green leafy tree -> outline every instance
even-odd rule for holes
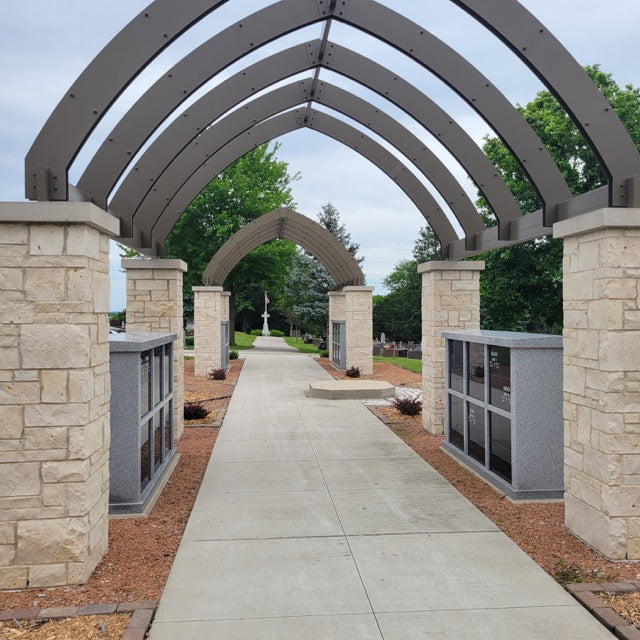
[[[184,278],[185,318],[193,317],[193,302],[192,287],[201,285],[203,272],[216,251],[245,224],[279,207],[293,206],[293,198],[289,184],[298,177],[288,175],[288,164],[275,158],[278,146],[263,145],[243,156],[214,178],[193,201],[181,216],[169,235],[166,245],[166,257],[179,258],[187,262],[189,269]],[[281,246],[276,249],[260,248],[245,257],[230,275],[225,285],[237,299],[236,304],[243,310],[258,309],[263,296],[254,285],[256,281],[268,282],[267,273],[274,273],[287,268],[291,263],[281,264],[284,254]]]
[[[421,338],[421,277],[417,270],[418,265],[423,262],[441,259],[441,247],[436,235],[430,227],[426,226],[421,228],[412,253],[412,259],[400,261],[389,275],[382,282],[389,291],[387,295],[378,297],[374,300],[373,311],[374,334],[379,335],[384,332],[387,337],[394,340],[398,340],[419,342]]]
[[[483,328],[527,331],[560,332],[562,328],[562,246],[561,241],[547,237],[503,249],[492,251],[477,257],[487,263],[481,278],[481,315]],[[540,138],[561,170],[573,194],[577,196],[606,184],[606,178],[593,152],[571,120],[550,92],[542,90],[527,106],[517,108]],[[501,173],[524,213],[530,213],[540,208],[541,204],[538,196],[515,159],[500,140],[494,137],[486,137],[482,148]],[[640,144],[640,90],[629,85],[623,88],[617,85],[611,74],[601,71],[598,65],[585,68],[588,74],[610,102],[636,144]],[[478,202],[488,224],[495,224],[495,219],[485,200],[481,197]]]

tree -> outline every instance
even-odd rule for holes
[[[179,258],[187,262],[189,269],[184,278],[185,317],[193,317],[192,287],[201,285],[203,272],[216,251],[235,233],[244,225],[262,215],[280,207],[292,206],[293,200],[290,184],[297,176],[290,177],[286,162],[277,160],[276,155],[278,144],[271,148],[267,145],[260,146],[239,159],[214,178],[193,201],[182,215],[167,238],[166,249],[167,257]],[[263,274],[282,270],[283,253],[279,250],[262,249],[245,257],[242,265],[238,265],[225,284],[243,308],[257,307],[263,295],[250,286],[253,280],[261,280]],[[250,290],[252,297],[247,301],[246,292]]]
[[[427,261],[441,259],[441,247],[436,235],[430,227],[426,226],[420,229],[419,235],[414,244],[412,255],[413,259],[400,261],[389,275],[382,282],[389,291],[387,295],[375,299],[373,309],[373,316],[374,334],[378,335],[383,332],[392,339],[417,342],[421,341],[421,277],[417,270],[419,264]]]
[[[290,324],[301,327],[304,331],[318,335],[325,334],[328,318],[328,292],[335,289],[335,283],[326,269],[317,259],[304,251],[298,250],[290,276],[286,283],[282,294],[278,299],[277,304]],[[364,257],[358,257],[359,244],[352,242],[350,234],[340,219],[340,213],[334,205],[329,202],[323,205],[317,217],[319,223],[340,241],[360,265],[364,261]]]
[[[476,257],[485,261],[486,268],[480,279],[482,328],[529,331],[560,332],[562,327],[562,241],[547,237],[491,252]],[[541,139],[558,165],[574,195],[585,193],[606,184],[606,178],[593,152],[569,117],[549,91],[542,91],[524,107],[517,108]],[[601,71],[598,65],[585,68],[588,74],[610,102],[636,144],[640,144],[640,90],[629,85],[624,88],[618,86],[611,75]],[[494,137],[486,137],[482,148],[501,173],[525,214],[540,208],[540,199],[515,159],[500,140]],[[495,217],[482,196],[477,202],[488,224],[495,224]]]

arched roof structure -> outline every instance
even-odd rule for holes
[[[364,285],[364,275],[355,259],[336,237],[310,218],[288,208],[281,208],[261,216],[241,228],[218,250],[209,263],[203,274],[204,284],[210,286],[222,286],[227,276],[240,260],[252,250],[269,241],[278,238],[286,238],[301,246],[319,260],[331,275],[338,289],[348,286]]]
[[[42,200],[89,199],[121,218],[124,241],[156,254],[179,215],[209,179],[254,146],[302,125],[323,132],[363,153],[404,189],[440,237],[445,257],[454,258],[547,234],[552,223],[603,206],[639,206],[640,155],[609,104],[558,40],[516,0],[488,3],[482,0],[450,0],[504,42],[556,96],[592,148],[608,178],[608,187],[574,198],[547,150],[505,96],[464,57],[419,25],[374,0],[278,0],[216,34],[178,62],[142,95],[106,138],[75,187],[68,184],[68,169],[93,130],[120,94],[150,61],[193,25],[229,0],[155,0],[115,37],[93,61],[59,102],[25,159],[27,198]],[[328,39],[333,19],[360,30],[393,47],[435,75],[461,96],[495,131],[511,151],[541,199],[541,211],[521,216],[511,193],[486,157],[449,115],[406,80]],[[405,110],[436,137],[465,169],[496,212],[498,227],[486,228],[461,187],[432,151],[378,109],[319,79],[325,68],[362,83]],[[252,51],[285,35],[315,23],[324,23],[323,39],[287,49],[250,66],[223,83],[229,93],[214,89],[177,117],[132,168],[131,161],[145,143],[194,91]],[[380,147],[345,123],[313,109],[314,102],[341,111],[395,143],[407,161],[391,161]],[[307,69],[313,72],[295,104],[282,88],[233,111],[241,102],[277,82]],[[465,234],[459,239],[447,215],[409,169],[415,164],[443,196]],[[110,202],[109,197],[120,178],[124,181]],[[307,110],[288,110],[305,101]],[[202,145],[206,153],[197,160],[197,147]]]

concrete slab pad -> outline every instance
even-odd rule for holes
[[[316,462],[308,461],[272,461],[270,462],[218,462],[211,465],[208,470],[203,481],[202,486],[205,490],[217,493],[236,493],[263,492],[267,489],[271,492],[290,491],[316,491],[325,489],[325,483],[321,472]]]
[[[336,490],[402,487],[409,491],[413,491],[422,486],[439,487],[451,486],[438,473],[416,456],[412,458],[395,458],[390,460],[380,459],[346,459],[335,461],[323,461],[319,463],[325,480],[330,492]]]
[[[573,604],[575,600],[501,532],[481,532],[477,533],[456,533],[365,536],[349,537],[349,542],[362,579],[375,612],[389,612],[452,609],[564,606]]]
[[[412,458],[417,455],[413,450],[397,439],[381,438],[370,437],[357,438],[344,438],[332,440],[324,439],[312,440],[312,446],[318,460],[367,459]]]
[[[220,620],[296,616],[359,614],[371,614],[370,606],[345,539],[338,537],[331,538],[224,541],[184,541],[181,545],[156,615],[156,621]]]
[[[309,382],[308,395],[313,398],[325,398],[329,400],[380,398],[392,397],[395,393],[395,387],[389,383],[381,381],[369,380],[320,380]]]
[[[206,491],[200,493],[184,534],[184,540],[208,540],[326,536],[340,536],[344,533],[329,494],[325,491],[321,491],[212,494]]]
[[[364,534],[379,534],[431,532],[486,531],[498,531],[493,523],[452,487],[430,487],[421,486],[409,491],[405,488],[382,488],[370,490],[332,490],[331,495],[345,533],[349,535]]]
[[[614,636],[605,629],[598,621],[578,604],[565,606],[551,607],[486,609],[482,610],[450,610],[444,611],[378,614],[377,618],[385,640],[548,640],[552,639],[565,640],[613,640]]]
[[[148,640],[176,640],[176,638],[185,638],[189,640],[211,640],[216,637],[222,640],[248,640],[252,639],[269,640],[382,640],[374,615],[343,615],[334,617],[318,616],[287,618],[264,618],[256,620],[232,620],[196,622],[160,623],[154,622]]]
[[[236,441],[253,441],[257,439],[276,441],[287,441],[299,439],[307,440],[308,436],[303,425],[296,423],[264,424],[260,425],[252,424],[244,424],[240,422],[227,422],[225,417],[225,421],[219,433],[216,446],[223,442]]]
[[[264,438],[259,440],[231,441],[226,442],[224,446],[213,448],[212,460],[216,462],[250,462],[288,460],[296,461],[305,460],[315,460],[314,450],[308,440],[304,439],[274,440]]]

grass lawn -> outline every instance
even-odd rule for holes
[[[236,344],[230,347],[230,349],[235,350],[252,349],[256,336],[246,334],[241,332],[235,331],[235,340]]]
[[[287,344],[297,349],[302,353],[320,354],[320,349],[312,344],[305,344],[301,338],[287,337],[283,337]]]
[[[415,373],[422,373],[422,359],[414,359],[395,357],[385,357],[377,356],[372,359],[378,362],[384,362],[392,364]]]

